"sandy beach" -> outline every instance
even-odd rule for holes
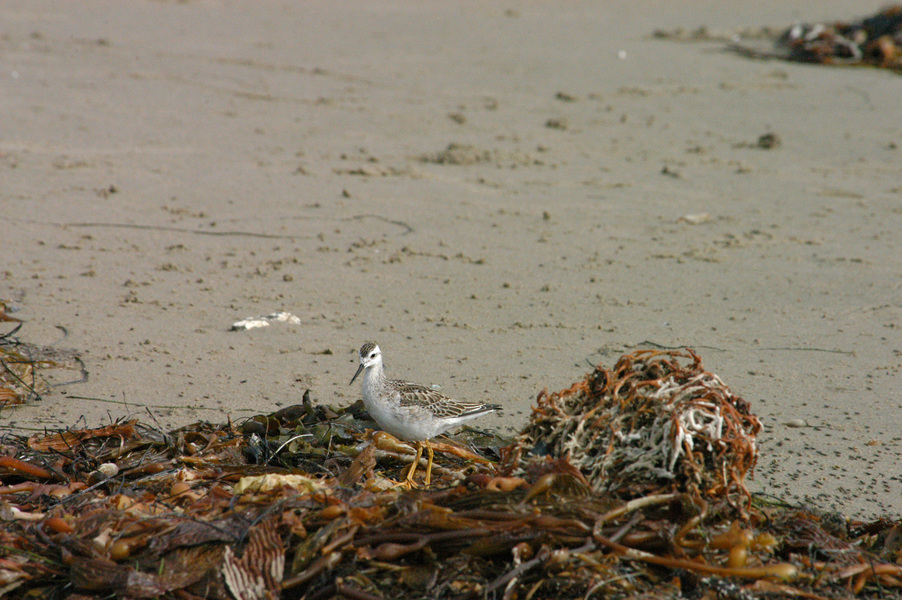
[[[612,365],[622,353],[641,347],[691,347],[762,419],[761,456],[751,490],[861,518],[902,513],[902,81],[893,72],[755,60],[727,51],[724,41],[682,42],[654,37],[654,31],[707,27],[713,38],[750,28],[863,17],[884,2],[448,2],[218,2],[10,0],[0,10],[0,295],[24,322],[18,339],[78,353],[90,376],[83,383],[77,370],[58,369],[42,402],[0,411],[0,431],[21,433],[135,417],[172,428],[194,422],[236,420],[300,402],[307,388],[317,402],[344,406],[359,398],[356,350],[368,339],[381,344],[388,375],[439,386],[448,396],[501,403],[506,411],[476,424],[510,434],[524,425],[537,392],[568,387],[598,363]],[[235,321],[281,311],[296,315],[301,322],[230,332]],[[766,149],[757,141],[770,133],[780,142]]]

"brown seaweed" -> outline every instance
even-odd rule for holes
[[[29,437],[6,435],[0,445],[0,597],[221,599],[294,598],[509,598],[895,598],[902,596],[902,521],[859,522],[750,495],[742,480],[754,465],[757,422],[749,407],[689,352],[637,352],[624,356],[612,370],[601,366],[566,391],[540,396],[528,426],[497,455],[498,440],[481,436],[482,444],[466,447],[453,439],[439,440],[433,486],[407,492],[394,486],[413,454],[407,445],[375,434],[359,407],[326,407],[310,401],[238,424],[197,423],[168,433],[135,420]],[[629,474],[615,471],[632,459],[615,442],[642,438],[682,445],[671,470],[668,451]],[[723,416],[722,427],[694,429],[692,445],[679,432],[680,406]],[[567,439],[576,433],[587,444],[581,456]]]

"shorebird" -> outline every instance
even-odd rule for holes
[[[416,444],[416,456],[405,478],[406,487],[414,487],[413,477],[425,447],[428,452],[428,459],[424,483],[428,486],[431,480],[434,452],[429,443],[430,439],[458,425],[486,414],[501,409],[500,405],[455,400],[427,387],[404,381],[387,379],[385,375],[381,348],[373,342],[367,342],[359,350],[360,365],[349,385],[364,371],[362,397],[369,414],[383,430],[396,437]]]

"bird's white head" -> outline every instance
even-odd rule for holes
[[[367,342],[360,348],[359,353],[360,365],[357,370],[349,385],[353,383],[363,370],[372,367],[382,364],[382,355],[381,350],[378,345],[373,342]]]

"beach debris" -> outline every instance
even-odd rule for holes
[[[551,394],[546,391],[539,395],[528,424],[517,437],[509,460],[519,470],[528,469],[531,462],[544,461],[548,457],[566,460],[582,473],[595,492],[633,497],[650,493],[685,492],[708,499],[741,495],[746,502],[751,497],[743,480],[752,470],[759,456],[755,438],[761,428],[760,422],[750,411],[750,405],[732,392],[717,375],[705,371],[697,354],[689,349],[683,351],[642,350],[622,357],[612,370],[600,366],[583,381],[566,390]]]
[[[81,376],[75,381],[57,383],[57,385],[87,381],[88,373],[84,364],[74,351],[46,346],[40,346],[21,341],[16,336],[23,325],[22,321],[7,314],[8,305],[0,300],[0,322],[10,322],[17,323],[12,330],[0,336],[0,410],[6,407],[24,404],[40,400],[42,395],[50,388],[51,384],[47,377],[48,372],[56,370],[78,370]]]
[[[902,5],[891,5],[869,17],[850,22],[817,23],[813,24],[798,23],[786,30],[778,40],[778,46],[789,51],[788,60],[825,64],[868,65],[902,71]]]
[[[726,44],[728,50],[750,58],[763,59],[773,59],[841,66],[869,66],[902,72],[902,5],[897,4],[886,7],[869,16],[853,21],[841,21],[814,23],[797,23],[787,28],[764,27],[750,28],[729,32],[710,31],[705,25],[692,30],[678,28],[671,30],[655,30],[652,35],[656,39],[681,42],[704,43],[713,42]]]
[[[4,300],[0,300],[0,322],[12,322],[19,323],[23,322],[19,319],[10,315],[10,313],[18,312],[19,308],[8,301]]]
[[[774,133],[767,133],[760,135],[755,146],[758,148],[768,150],[778,148],[782,143],[782,141],[778,134]]]
[[[707,223],[713,221],[714,217],[709,213],[705,212],[693,213],[682,215],[677,221],[693,225],[697,225]]]
[[[541,161],[527,153],[516,150],[508,151],[481,148],[468,144],[462,144],[451,142],[443,150],[433,153],[422,154],[419,158],[420,162],[439,165],[468,166],[479,164],[489,164],[498,168],[515,168],[519,166],[542,165]]]
[[[733,145],[734,148],[746,148],[766,150],[770,150],[778,148],[782,145],[782,140],[778,134],[770,132],[760,135],[755,142],[740,142]]]
[[[0,444],[0,598],[136,598],[244,600],[270,598],[438,599],[617,598],[898,598],[902,592],[902,520],[864,523],[756,497],[740,508],[728,501],[728,489],[742,494],[741,478],[754,452],[747,440],[755,430],[755,419],[715,374],[704,372],[699,357],[689,350],[674,352],[639,351],[623,356],[612,370],[599,366],[582,381],[557,394],[542,393],[528,427],[512,441],[481,433],[437,441],[437,463],[431,488],[408,491],[384,483],[398,478],[414,455],[411,446],[375,432],[360,402],[344,408],[315,403],[307,393],[303,403],[237,423],[199,423],[167,432],[135,420],[26,436],[5,435]],[[569,441],[598,439],[555,434],[555,424],[573,433],[604,424],[631,439],[664,437],[637,456],[644,466],[627,477],[608,472],[597,480],[591,459],[580,469]],[[605,493],[610,478],[629,484]],[[727,469],[727,474],[697,474],[702,468]]]
[[[33,400],[40,399],[40,394],[44,392],[48,387],[46,380],[37,373],[41,362],[28,355],[27,348],[20,345],[12,335],[18,330],[18,326],[10,333],[0,337],[0,407],[23,404]]]
[[[283,322],[298,326],[301,322],[300,318],[286,311],[278,311],[265,316],[249,317],[231,324],[230,331],[247,330],[262,327],[268,327],[272,323]]]
[[[685,43],[716,42],[736,42],[740,40],[759,39],[772,41],[778,37],[782,30],[768,27],[752,28],[743,28],[737,31],[727,30],[713,30],[707,26],[702,25],[692,29],[687,29],[683,27],[678,27],[670,29],[655,29],[652,34],[652,38],[657,39]]]

